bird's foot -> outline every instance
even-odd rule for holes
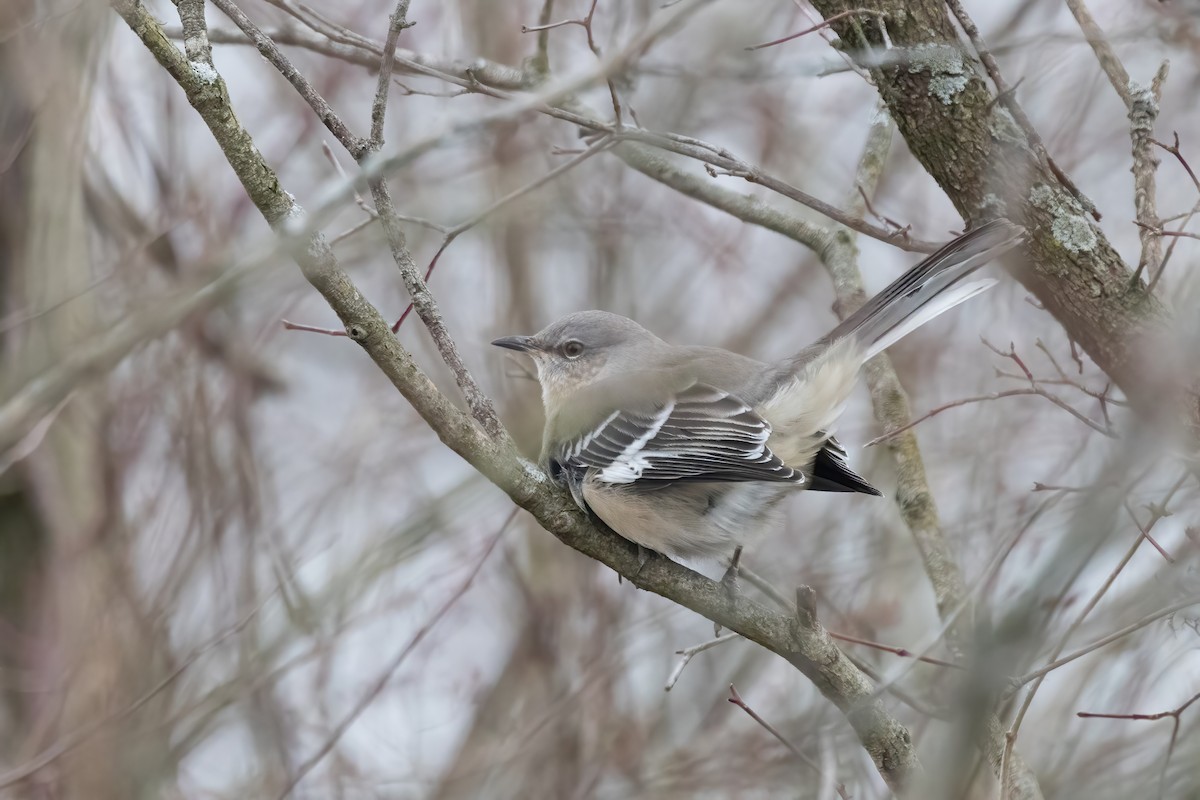
[[[728,596],[731,603],[736,599],[739,593],[738,582],[740,563],[743,547],[739,544],[733,552],[728,566],[720,582]],[[718,623],[714,623],[714,636],[718,638],[721,634],[722,626]]]
[[[637,543],[638,553],[638,565],[636,570],[630,578],[631,582],[637,580],[640,576],[642,571],[651,558],[656,552]],[[622,577],[618,572],[618,581],[622,583]]]

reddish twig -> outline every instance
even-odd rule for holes
[[[1077,717],[1092,719],[1096,718],[1109,719],[1119,719],[1145,721],[1154,721],[1169,718],[1173,720],[1172,731],[1168,748],[1160,771],[1158,797],[1164,797],[1166,773],[1175,748],[1177,743],[1182,713],[1200,699],[1200,693],[1197,693],[1177,708],[1167,711],[1150,714],[1126,714],[1083,712],[1077,712]]]
[[[1122,503],[1130,518],[1138,529],[1142,537],[1147,541],[1170,563],[1175,564],[1175,559],[1151,536],[1149,527],[1144,527],[1138,520],[1134,511],[1126,500]],[[1152,521],[1156,523],[1162,517],[1171,515],[1165,509],[1156,509],[1151,506]]]
[[[583,18],[563,20],[558,22],[528,26],[522,25],[521,33],[544,32],[556,28],[572,25],[577,25],[583,28],[585,32],[588,46],[598,60],[602,57],[601,51],[594,39],[593,26],[595,12],[598,4],[598,0],[593,0],[587,14]],[[620,127],[623,123],[622,109],[615,83],[611,77],[605,76],[614,112],[615,124]]]
[[[571,160],[560,165],[528,184],[502,197],[462,222],[452,227],[447,227],[421,219],[396,215],[398,219],[415,223],[439,231],[445,235],[424,273],[424,281],[428,282],[443,253],[455,239],[506,205],[546,184],[590,157],[610,148],[620,140],[620,135],[608,135],[598,140]],[[285,319],[280,321],[285,329],[335,336],[347,336],[344,330],[321,327],[297,323]],[[397,332],[413,310],[414,304],[410,301],[391,329],[393,333]]]
[[[734,685],[730,684],[730,695],[728,701],[742,709],[756,722],[770,733],[799,759],[819,773],[824,774],[821,766],[801,751],[776,729],[756,712],[741,698]],[[843,783],[837,781],[836,788],[838,795],[844,800],[852,800]]]
[[[914,653],[904,648],[892,646],[856,637],[827,630],[829,637],[842,641],[866,646],[887,652],[900,657],[911,658],[930,664],[957,669],[965,669],[960,665],[953,662]]]
[[[1002,102],[1024,133],[1037,158],[1098,222],[1102,216],[1094,205],[1079,189],[1051,157],[1043,140],[1015,96],[1016,85],[1009,87],[1000,72],[998,64],[974,23],[958,0],[947,0],[947,4],[958,20],[997,89],[996,102]]]
[[[778,39],[750,46],[743,48],[747,51],[753,51],[767,48],[788,42],[828,27],[840,19],[859,14],[875,15],[881,18],[886,16],[877,10],[861,9],[849,9],[830,16],[817,24],[801,31]]]
[[[1031,385],[1026,388],[1007,390],[965,398],[942,405],[900,427],[884,433],[866,443],[867,448],[888,440],[949,409],[982,402],[1017,396],[1041,396],[1094,430],[1110,438],[1117,438],[1108,416],[1106,403],[1123,404],[1123,401],[1115,400],[1107,396],[1108,389],[1100,393],[1088,389],[1067,377],[1051,356],[1051,361],[1059,372],[1061,378],[1050,382],[1068,384],[1101,401],[1104,424],[1095,421],[1043,387],[1044,382],[1037,379],[1011,344],[1009,351],[1002,351],[984,339],[983,344],[997,354],[1012,361],[1021,372],[1021,376],[1014,375],[997,370],[997,375],[1002,377],[1023,377]]]
[[[1173,144],[1169,146],[1153,138],[1149,139],[1151,143],[1161,148],[1175,157],[1183,167],[1191,179],[1198,192],[1200,192],[1200,179],[1190,165],[1180,150],[1180,140],[1177,132],[1173,132]]]
[[[1144,617],[1112,633],[1065,656],[1058,658],[1040,668],[1013,679],[1010,683],[1015,687],[1019,687],[1037,679],[1069,663],[1136,632],[1161,619],[1189,607],[1200,603],[1200,595],[1193,595]]]
[[[875,218],[884,224],[892,226],[896,231],[897,235],[907,238],[912,226],[910,225],[902,225],[898,222],[876,211],[867,194],[861,185],[856,185],[856,188],[864,204],[866,211]]]
[[[1175,248],[1181,237],[1176,237],[1171,239],[1158,270],[1149,283],[1147,290],[1151,294],[1153,292],[1163,274],[1168,263],[1173,255]],[[1200,212],[1200,200],[1198,200],[1191,210],[1181,215],[1183,220],[1178,228],[1181,231],[1186,228],[1196,214]]]

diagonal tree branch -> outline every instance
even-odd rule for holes
[[[1200,405],[1190,379],[1141,356],[1147,346],[1171,353],[1170,321],[1162,305],[1139,283],[1131,285],[1130,271],[1064,183],[1041,165],[1023,130],[989,90],[972,62],[964,60],[954,24],[940,0],[873,0],[865,5],[886,20],[888,40],[916,59],[903,65],[882,64],[869,57],[872,48],[882,47],[886,37],[874,17],[860,21],[836,20],[832,25],[845,47],[868,69],[910,149],[967,221],[982,220],[999,213],[1025,225],[1030,234],[1026,263],[1013,273],[1143,412],[1160,417],[1165,403],[1196,433],[1200,433]],[[826,18],[865,3],[842,0],[815,0],[814,4]]]
[[[310,283],[322,294],[356,341],[445,444],[484,474],[565,544],[613,568],[637,586],[660,595],[709,618],[776,653],[809,677],[821,692],[843,712],[885,781],[895,791],[902,794],[919,768],[910,735],[885,707],[868,678],[849,661],[812,615],[787,616],[766,609],[751,600],[674,562],[657,556],[644,563],[635,545],[589,522],[564,492],[553,486],[538,468],[523,459],[503,429],[492,437],[442,395],[396,339],[387,323],[351,282],[322,236],[315,233],[291,251]],[[278,180],[236,118],[219,74],[195,69],[171,43],[158,23],[137,0],[115,0],[114,8],[182,89],[213,135],[256,206],[275,229],[285,229],[287,221],[304,213]]]
[[[868,362],[865,371],[875,417],[885,430],[905,431],[887,443],[896,465],[897,486],[894,500],[914,540],[934,594],[938,614],[945,627],[947,644],[957,661],[965,662],[973,627],[970,595],[962,572],[941,528],[937,505],[928,482],[915,432],[911,430],[911,410],[908,397],[886,352]],[[844,229],[837,232],[823,260],[832,277],[837,296],[836,310],[842,318],[856,310],[866,299],[853,232]],[[856,187],[848,199],[849,207],[864,206],[879,180],[887,158],[895,127],[885,109],[877,109],[856,173]],[[986,714],[978,746],[996,774],[1001,775],[1007,747],[1003,729],[995,714]],[[1023,792],[1016,796],[1028,800],[1042,797],[1037,779],[1018,754],[1010,753],[1010,768]]]

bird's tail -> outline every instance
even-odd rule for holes
[[[996,280],[988,278],[963,282],[966,278],[990,261],[1015,246],[1024,234],[1024,228],[1002,219],[996,219],[973,229],[943,246],[873,297],[826,336],[822,343],[827,345],[852,335],[866,358],[870,358],[937,316],[994,285]]]

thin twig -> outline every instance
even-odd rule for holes
[[[750,707],[741,697],[733,684],[729,684],[730,694],[728,701],[742,709],[756,722],[770,733],[800,760],[811,767],[819,774],[824,774],[822,767],[815,761],[801,751],[775,728]],[[838,795],[845,800],[851,799],[844,785],[839,781],[836,785]]]
[[[290,61],[267,35],[231,0],[212,0],[213,4],[227,16],[249,39],[263,57],[288,81],[339,143],[353,154],[362,149],[364,142],[354,134],[307,79]]]
[[[845,634],[838,633],[831,630],[827,632],[831,637],[838,640],[866,646],[893,654],[900,657],[913,658],[919,661],[935,665],[961,670],[965,668],[956,663],[916,653],[901,647],[892,646]]]
[[[407,16],[410,0],[399,0],[391,16],[380,63],[376,93],[372,106],[370,139],[366,147],[372,152],[377,152],[384,142],[383,131],[396,47],[399,36],[402,31],[416,24],[407,20]]]
[[[1146,535],[1165,514],[1155,514],[1144,529],[1139,528],[1141,535],[1134,541],[1106,579],[1092,596],[1059,639],[1049,658],[1052,663],[1058,658],[1075,632],[1080,628],[1090,613],[1107,593],[1115,581],[1135,555]],[[1010,746],[1015,740],[1025,716],[1049,669],[1041,675],[1037,676],[1037,681],[1026,694],[1010,728],[1007,736]],[[1167,493],[1160,508],[1165,509],[1186,480],[1189,474],[1185,472]],[[1094,491],[1101,487],[1092,487]]]
[[[523,196],[538,189],[593,156],[610,148],[620,139],[618,135],[603,137],[577,156],[553,169],[539,178],[499,199],[471,217],[444,231],[445,237],[425,271],[424,280],[428,281],[445,250],[458,236],[472,228],[497,211]],[[397,332],[414,307],[411,301],[392,328],[393,332]]]
[[[174,669],[146,693],[126,707],[73,731],[61,740],[48,748],[25,764],[0,774],[0,789],[6,788],[25,780],[82,745],[102,730],[116,723],[130,718],[176,681],[203,656],[230,638],[244,630],[276,592],[272,592],[233,625],[196,649]]]
[[[1141,244],[1141,252],[1138,265],[1131,278],[1131,286],[1138,285],[1144,272],[1151,277],[1159,273],[1162,256],[1161,233],[1156,234],[1150,227],[1162,227],[1158,217],[1156,198],[1156,171],[1160,163],[1155,155],[1152,134],[1159,112],[1162,88],[1168,72],[1169,62],[1164,61],[1155,75],[1149,87],[1137,85],[1130,86],[1131,100],[1128,113],[1132,146],[1135,206]]]
[[[418,218],[395,214],[395,219],[414,223],[441,232],[444,238],[429,263],[423,275],[423,282],[428,283],[443,253],[455,239],[507,205],[552,181],[589,158],[610,148],[620,140],[619,134],[604,137],[579,154],[531,182],[500,198],[456,225],[449,227]],[[284,318],[281,323],[285,329],[338,337],[347,335],[344,329],[336,329],[292,322]],[[392,327],[392,331],[397,332],[413,310],[414,305],[411,300]],[[330,241],[334,243],[351,234],[364,224],[363,223]]]
[[[459,76],[439,67],[430,66],[430,60],[411,58],[397,53],[396,63],[412,72],[437,78],[472,92],[515,103],[513,114],[519,109],[528,109],[600,133],[621,133],[624,137],[709,164],[732,175],[760,185],[810,208],[855,231],[911,252],[931,253],[938,248],[937,243],[899,235],[894,231],[869,223],[766,173],[755,165],[730,155],[728,150],[679,134],[649,131],[638,128],[623,128],[618,131],[613,125],[552,103],[532,101],[522,95],[484,83],[480,79]],[[320,43],[284,32],[273,35],[319,52],[330,52],[321,49]],[[363,63],[372,49],[363,44],[342,42],[355,53],[355,63]],[[217,40],[237,44],[249,43],[239,38],[223,34]],[[401,163],[389,161],[376,165],[378,170],[389,171]],[[410,154],[403,163],[418,155],[410,149]],[[496,71],[500,67],[488,64],[490,71]]]
[[[848,9],[833,15],[810,27],[796,33],[774,40],[743,48],[748,51],[754,51],[779,45],[802,37],[810,33],[822,30],[839,20],[854,15],[863,14],[874,15],[882,19],[887,18],[885,13],[875,10],[857,8],[859,9]]]
[[[947,4],[958,20],[997,89],[997,101],[1002,102],[1024,133],[1040,163],[1051,171],[1059,181],[1098,222],[1102,217],[1095,205],[1077,187],[1067,174],[1055,163],[1037,130],[1016,98],[1015,85],[1010,88],[1001,73],[997,62],[979,32],[977,27],[958,0],[947,0]]]
[[[1170,717],[1173,722],[1169,745],[1160,770],[1158,796],[1161,800],[1165,795],[1165,786],[1167,770],[1177,743],[1182,713],[1200,699],[1200,693],[1198,693],[1173,710],[1151,714],[1121,714],[1109,713],[1077,712],[1077,717],[1084,718],[1093,718],[1139,720],[1158,720]]]
[[[1174,132],[1174,145],[1168,146],[1158,140],[1151,140],[1153,144],[1172,154],[1185,170],[1191,179],[1199,194],[1200,192],[1200,180],[1191,166],[1180,150],[1180,140],[1177,132]],[[1151,278],[1147,291],[1152,293],[1164,273],[1168,263],[1171,259],[1180,237],[1172,238],[1162,259],[1159,269]],[[1200,200],[1197,201],[1191,209],[1180,216],[1183,220],[1178,229],[1181,233],[1185,229],[1195,215],[1200,212]],[[1160,220],[1160,225],[1164,225],[1173,220],[1169,218]]]
[[[368,689],[317,750],[296,768],[288,784],[278,796],[280,800],[288,797],[303,779],[335,746],[349,728],[374,701],[391,680],[395,673],[424,638],[435,628],[458,601],[465,595],[493,551],[516,516],[520,508],[514,508],[508,515],[498,530],[489,540],[483,553],[467,576],[452,594],[422,626],[403,648],[395,654]]]
[[[1071,662],[1139,630],[1167,616],[1194,605],[1200,603],[1200,595],[1194,595],[1146,616],[1098,640],[1052,662],[1038,669],[1012,679],[1012,685],[1019,687],[1049,673]]]
[[[1168,563],[1174,564],[1175,560],[1151,535],[1148,527],[1143,527],[1142,523],[1138,521],[1136,514],[1126,498],[1123,502],[1123,506],[1131,520],[1138,529],[1142,537],[1152,545]],[[1152,521],[1156,523],[1158,518],[1152,509]]]
[[[1115,433],[1079,412],[1063,401],[1045,390],[1036,387],[1005,390],[964,398],[941,405],[901,427],[889,431],[867,442],[864,447],[875,446],[911,429],[919,424],[948,410],[967,405],[1017,396],[1038,396],[1046,398],[1094,430],[1110,438],[1117,438]]]
[[[663,689],[668,692],[673,688],[684,670],[695,655],[740,637],[740,634],[731,632],[694,646],[676,651],[681,657],[669,675]]]

